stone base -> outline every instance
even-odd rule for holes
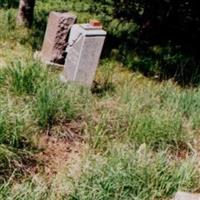
[[[59,77],[59,80],[64,84],[71,84],[77,86],[81,86],[82,88],[89,89],[90,91],[91,87],[89,86],[83,85],[80,83],[72,81],[67,80],[63,74],[62,73]]]
[[[60,77],[60,81],[63,83],[67,83],[68,82],[65,77],[65,76],[61,74]]]
[[[36,51],[33,56],[35,60],[36,59],[39,60],[46,65],[55,67],[63,69],[61,68],[65,68],[63,67],[65,66],[57,63],[51,62],[42,58],[41,53],[41,51]]]
[[[200,200],[200,194],[195,194],[183,192],[177,192],[174,199],[172,200]]]

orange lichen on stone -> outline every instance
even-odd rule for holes
[[[99,20],[93,19],[94,20],[90,20],[90,25],[97,27],[102,26],[101,22]]]

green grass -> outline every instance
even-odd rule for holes
[[[145,79],[138,75],[132,76],[128,71],[121,71],[116,62],[106,61],[98,72],[97,79],[99,86],[103,88],[108,82],[114,86],[115,90],[105,89],[92,94],[86,89],[71,85],[65,85],[59,82],[57,73],[31,61],[21,64],[17,62],[9,67],[1,70],[2,74],[1,92],[6,95],[1,96],[0,134],[0,141],[6,151],[10,152],[17,156],[21,156],[18,151],[21,147],[24,151],[28,151],[35,146],[30,143],[32,136],[48,128],[80,116],[84,117],[85,123],[84,136],[86,141],[94,152],[90,154],[88,163],[97,154],[101,154],[103,165],[97,160],[93,160],[90,167],[86,170],[81,166],[84,172],[78,181],[60,180],[72,185],[72,191],[68,195],[68,199],[149,199],[145,194],[151,195],[151,199],[170,197],[176,190],[181,189],[193,190],[198,187],[198,174],[195,170],[195,162],[191,162],[192,156],[176,162],[170,159],[167,155],[168,151],[164,154],[157,153],[158,151],[173,150],[177,155],[180,150],[190,152],[188,144],[194,144],[195,134],[199,127],[198,120],[195,116],[199,113],[198,101],[199,95],[199,90],[181,89],[170,82],[161,84]],[[19,187],[24,191],[15,197],[9,192],[12,199],[49,199],[55,193],[46,185],[32,185],[29,181]],[[125,144],[133,143],[137,149],[142,143],[152,150],[152,154],[144,153],[149,159],[139,163],[136,150],[127,150],[127,157],[124,157],[124,146],[118,145],[118,152],[112,152],[112,146],[120,142]],[[15,186],[11,185],[6,186],[2,185],[2,195]],[[2,170],[7,166],[4,153]],[[113,68],[112,76],[107,72],[112,64]],[[12,161],[8,168],[13,169]],[[187,102],[193,102],[189,107]],[[17,159],[11,156],[9,160]]]
[[[193,188],[197,189],[199,176],[197,168],[195,168],[195,157],[180,161],[171,159],[167,152],[154,153],[143,145],[138,150],[132,145],[115,144],[110,147],[110,151],[103,155],[94,155],[91,151],[83,158],[80,166],[78,166],[81,171],[80,176],[78,179],[71,176],[66,171],[61,173],[60,177],[57,175],[50,185],[43,180],[36,177],[32,180],[23,182],[22,184],[16,186],[11,190],[9,185],[2,185],[1,191],[2,199],[10,198],[11,199],[20,199],[27,200],[31,199],[38,200],[45,200],[68,199],[72,200],[79,199],[87,200],[94,199],[133,199],[138,200],[142,199],[146,200],[151,199],[167,199],[173,195],[178,190],[184,190],[189,191]],[[61,185],[57,185],[58,182]]]
[[[18,29],[15,25],[16,9],[0,9],[0,28],[5,31],[0,31],[0,199],[27,200],[88,199],[126,199],[145,200],[170,199],[177,190],[198,191],[200,185],[199,181],[198,162],[199,158],[195,155],[200,151],[198,147],[200,123],[200,88],[182,88],[172,81],[158,82],[123,68],[122,64],[118,62],[113,58],[102,60],[97,72],[95,86],[91,90],[72,84],[64,84],[59,81],[59,76],[61,72],[45,66],[39,62],[34,60],[32,56],[35,48],[40,47],[44,32],[46,17],[49,11],[53,9],[73,8],[72,4],[68,4],[61,0],[57,2],[50,0],[46,1],[38,1],[36,8],[36,17],[32,30]],[[62,135],[69,134],[78,134],[82,138],[81,143],[87,150],[76,149],[81,155],[77,157],[72,153],[72,159],[66,163],[65,169],[57,174],[52,174],[49,182],[49,176],[41,171],[35,174],[25,174],[17,168],[23,165],[25,159],[29,163],[33,155],[39,151],[36,140],[42,135],[50,130],[53,136],[58,137],[53,132],[54,128],[58,128]],[[80,13],[80,22],[92,17],[87,13]],[[82,127],[70,127],[68,123],[75,122]],[[38,23],[42,24],[41,28]]]
[[[45,81],[47,79],[48,73],[42,65],[36,62],[34,62],[30,61],[25,63],[19,61],[14,63],[13,63],[7,68],[6,73],[8,79],[8,83],[11,91],[15,92],[17,94],[32,94],[36,93],[41,83]]]
[[[7,144],[11,146],[14,146],[18,147],[21,140],[22,140],[21,135],[23,132],[24,125],[24,121],[20,119],[16,116],[12,117],[13,116],[9,116],[8,112],[6,112],[2,111],[0,117],[0,144]]]
[[[101,199],[133,199],[138,200],[143,199],[145,200],[150,199],[164,199],[174,194],[178,189],[186,190],[196,185],[195,177],[198,177],[196,169],[190,165],[195,162],[194,160],[182,161],[178,163],[175,161],[171,161],[168,155],[164,151],[153,156],[148,149],[140,148],[136,151],[136,149],[130,145],[125,146],[119,144],[110,149],[109,155],[102,157],[95,157],[91,158],[89,164],[83,169],[83,173],[80,179],[75,184],[75,188],[74,192],[70,194],[70,199],[81,199],[85,200],[94,199],[100,200]]]
[[[46,128],[44,127],[52,126],[56,121],[68,119],[72,119],[75,115],[75,109],[73,108],[73,104],[70,100],[68,92],[68,89],[64,87],[56,80],[52,80],[47,82],[43,82],[38,90],[36,96],[35,109],[35,115],[38,120],[38,124],[42,127]]]

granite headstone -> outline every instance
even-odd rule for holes
[[[82,85],[91,87],[99,61],[106,35],[106,32],[102,28],[102,26],[97,24],[93,25],[91,22],[87,24],[77,24],[73,25],[70,34],[68,45],[66,50],[67,54],[64,69],[64,74],[61,79],[66,82],[70,81],[71,82],[76,82]]]
[[[66,56],[65,51],[67,46],[67,42],[69,34],[71,27],[76,21],[76,16],[71,13],[67,13],[51,12],[49,16],[48,23],[44,40],[42,48],[42,50],[39,54],[40,59],[44,62],[48,64],[51,63],[64,64],[65,58]]]

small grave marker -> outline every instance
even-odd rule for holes
[[[183,192],[177,192],[175,196],[174,200],[200,200],[200,194],[195,194]]]

